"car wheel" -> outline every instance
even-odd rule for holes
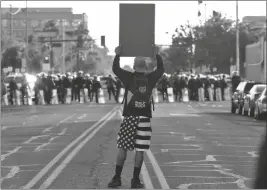
[[[243,106],[242,111],[242,115],[247,116],[248,116],[248,110],[247,112]]]
[[[234,105],[233,104],[232,102],[231,109],[231,113],[235,114],[236,113],[236,109]]]

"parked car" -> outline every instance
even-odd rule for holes
[[[266,104],[267,104],[266,99],[267,93],[267,89],[265,88],[263,92],[262,92],[260,96],[256,101],[255,103],[254,116],[255,119],[261,119],[264,115],[266,120],[267,115],[267,111]]]
[[[236,90],[233,94],[231,100],[231,113],[236,113],[236,110],[238,110],[238,114],[242,114],[244,103],[244,98],[249,92],[252,87],[257,84],[261,84],[260,82],[250,81],[243,81],[241,82],[240,82]]]
[[[266,87],[266,85],[264,84],[258,84],[253,86],[247,95],[245,95],[244,100],[243,111],[242,109],[243,115],[247,116],[248,115],[252,116],[254,115],[255,103],[256,101],[259,97]]]

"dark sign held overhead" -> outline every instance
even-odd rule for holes
[[[155,43],[155,4],[120,4],[120,13],[119,36],[119,43],[122,49],[121,57],[134,57],[138,56],[149,57],[153,57],[153,48],[152,48]]]

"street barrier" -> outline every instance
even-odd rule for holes
[[[104,93],[102,89],[100,87],[99,92],[99,96],[98,100],[99,98],[99,103],[101,104],[105,104],[105,102]]]
[[[85,93],[84,95],[84,89],[81,89],[79,93],[80,93],[80,102],[78,103],[84,103],[84,97]]]
[[[154,88],[152,92],[153,96],[153,99],[154,103],[159,103],[159,98],[157,88]]]
[[[125,91],[125,89],[123,88],[121,88],[119,93],[119,97],[118,100],[120,104],[123,100],[124,95]]]
[[[17,94],[15,94],[16,100],[16,105],[19,106],[21,105],[21,92],[18,90],[17,89],[15,93]]]
[[[222,97],[221,94],[222,96],[221,92],[221,88],[216,88],[216,101],[221,101],[222,99]]]
[[[39,104],[44,105],[45,105],[44,95],[44,91],[42,90],[40,90],[39,93]]]
[[[174,102],[174,99],[173,88],[167,88],[168,98],[169,102],[172,102],[170,103]]]
[[[215,101],[213,99],[214,95],[213,94],[214,90],[211,88],[206,89],[208,90],[209,100],[211,101]]]
[[[6,93],[6,94],[2,96],[2,101],[4,106],[8,106],[9,105],[8,98],[8,94],[10,93]]]
[[[30,104],[30,106],[33,105],[31,93],[30,89],[27,88],[27,91],[26,98],[29,106]]]
[[[84,102],[87,103],[89,102],[88,91],[88,89],[86,88],[84,88]]]
[[[71,88],[67,88],[66,102],[66,104],[71,104]]]
[[[204,88],[198,88],[198,98],[199,102],[204,102],[205,101],[204,92]]]
[[[231,100],[230,93],[230,88],[229,87],[224,90],[224,95],[225,101],[230,101]]]
[[[189,98],[188,89],[187,88],[183,88],[182,91],[182,101],[185,102],[189,102]]]
[[[52,103],[53,105],[58,104],[58,99],[57,90],[53,89],[52,92]]]

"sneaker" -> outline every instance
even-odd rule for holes
[[[144,188],[143,182],[142,184],[139,179],[132,179],[131,182],[131,188],[136,189],[140,189]]]
[[[116,187],[121,186],[121,178],[119,177],[114,176],[110,182],[108,183],[108,187]]]

